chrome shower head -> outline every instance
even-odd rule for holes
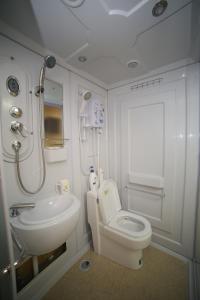
[[[44,85],[45,73],[46,67],[51,68],[53,68],[55,66],[56,62],[56,60],[54,56],[52,56],[48,55],[44,57],[44,63],[40,71],[39,84],[39,85],[36,89],[35,95],[38,96],[43,93],[44,93]]]
[[[45,56],[44,59],[44,66],[49,68],[53,68],[55,65],[56,64],[56,60],[54,56],[47,55],[49,56]]]
[[[87,105],[92,96],[92,93],[89,91],[85,91],[81,93],[82,99],[80,109],[80,116],[82,116],[84,112],[85,108]]]
[[[92,94],[90,91],[85,91],[82,96],[83,96],[83,99],[87,101],[88,100],[91,98]]]

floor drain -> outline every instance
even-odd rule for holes
[[[91,266],[91,262],[88,260],[82,260],[80,263],[80,270],[83,271],[88,271],[89,270]]]

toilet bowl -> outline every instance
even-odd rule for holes
[[[109,179],[110,180],[104,180],[99,189],[98,192],[90,191],[87,194],[87,199],[88,221],[91,227],[94,250],[98,254],[105,256],[118,263],[133,269],[138,269],[142,267],[143,263],[143,249],[150,245],[152,231],[151,226],[148,220],[140,216],[128,211],[122,210],[121,204],[116,184],[114,181]]]

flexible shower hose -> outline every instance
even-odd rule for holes
[[[28,194],[35,194],[39,192],[43,187],[45,182],[46,176],[46,169],[44,152],[43,141],[42,137],[43,121],[43,104],[41,100],[41,90],[39,93],[39,103],[40,121],[40,128],[39,132],[40,138],[40,145],[42,160],[42,168],[43,172],[42,181],[40,185],[35,191],[31,191],[27,189],[23,183],[20,171],[19,153],[19,149],[16,149],[15,147],[15,153],[16,165],[17,175],[20,186],[22,190]]]

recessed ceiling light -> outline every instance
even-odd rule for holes
[[[75,8],[81,6],[85,0],[61,0],[63,3],[70,7]]]
[[[84,56],[79,56],[78,59],[81,63],[82,61],[82,63],[87,61],[87,58]]]
[[[132,60],[128,62],[127,63],[128,68],[132,68],[132,69],[137,67],[139,63],[138,61]]]
[[[158,2],[154,5],[154,6],[152,10],[152,14],[154,17],[158,17],[162,15],[165,11],[168,5],[168,2],[166,0],[162,0]]]

